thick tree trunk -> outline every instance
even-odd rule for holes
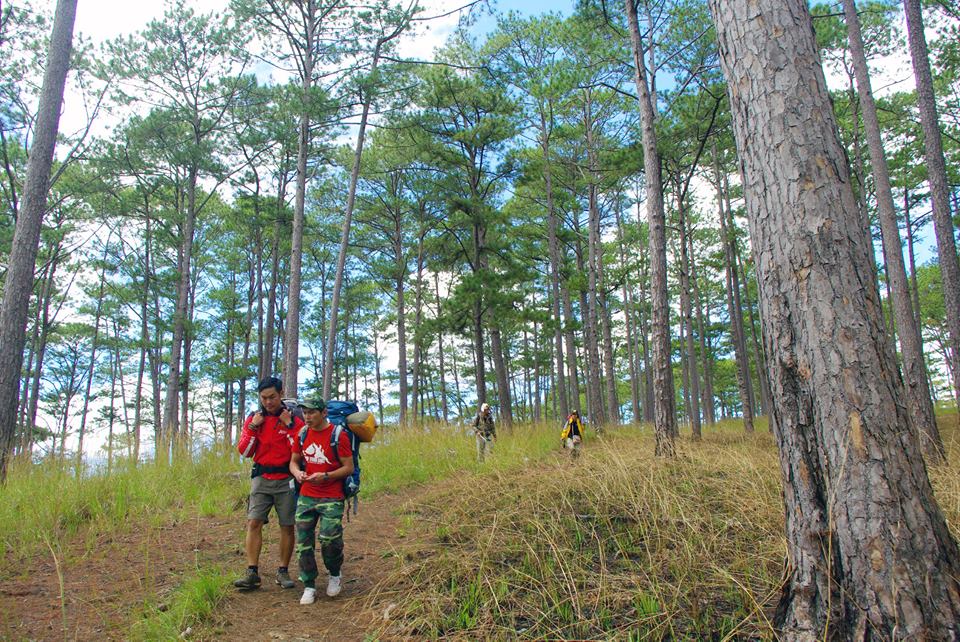
[[[924,135],[925,155],[938,251],[950,344],[954,360],[960,358],[960,260],[958,260],[954,226],[949,198],[949,186],[936,105],[920,0],[904,0],[909,44],[916,82],[920,115]],[[960,381],[955,381],[954,396],[960,400]],[[960,369],[955,361],[954,370]]]
[[[913,313],[891,184],[864,50],[859,19],[854,0],[843,0],[844,11],[853,61],[859,90],[867,141],[876,184],[876,198],[882,234],[887,274],[893,296],[892,304],[898,332],[903,363],[902,373],[908,409],[914,421],[924,453],[930,460],[936,462],[945,458],[944,446],[936,423],[923,353],[922,339]]]
[[[861,229],[850,179],[817,51],[807,4],[801,0],[711,0],[723,70],[727,79],[737,146],[742,162],[747,209],[760,286],[762,313],[774,401],[773,413],[783,479],[789,571],[774,624],[786,639],[956,639],[960,633],[960,552],[935,501],[912,422],[903,402],[895,361],[884,334],[878,294],[871,268],[871,249]]]
[[[5,482],[8,462],[14,448],[19,390],[30,298],[33,288],[34,267],[38,250],[43,215],[46,208],[48,190],[66,77],[69,66],[77,0],[59,0],[54,19],[33,139],[29,157],[21,207],[17,218],[7,267],[0,318],[0,484]]]
[[[673,456],[675,451],[674,438],[676,431],[675,402],[671,355],[666,256],[666,236],[660,161],[654,124],[655,110],[642,57],[643,48],[640,38],[635,0],[625,0],[640,109],[646,195],[651,281],[652,325],[652,360],[654,397],[655,451],[657,455]]]

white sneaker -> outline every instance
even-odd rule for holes
[[[341,576],[332,576],[332,574],[329,578],[326,593],[330,597],[334,597],[338,595],[341,591]]]
[[[316,589],[312,587],[306,587],[300,600],[300,605],[310,605],[314,603],[316,599]]]

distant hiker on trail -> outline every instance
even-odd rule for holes
[[[490,407],[487,403],[483,403],[480,407],[479,412],[473,422],[473,426],[476,436],[478,461],[483,462],[487,453],[492,454],[493,442],[496,438],[496,432],[493,418]]]
[[[248,500],[247,527],[245,545],[248,568],[244,577],[235,581],[234,586],[242,590],[252,590],[260,587],[259,560],[262,544],[262,526],[267,522],[271,507],[275,507],[280,529],[280,563],[275,582],[285,589],[294,588],[295,584],[288,574],[288,566],[293,552],[296,500],[294,480],[288,468],[297,433],[304,424],[303,420],[294,416],[281,400],[282,381],[275,377],[267,377],[257,385],[261,408],[246,418],[237,448],[244,457],[253,457],[252,482]]]
[[[571,455],[574,460],[579,457],[582,445],[583,425],[577,410],[573,410],[568,417],[561,434],[562,447],[571,450]]]
[[[299,604],[306,605],[314,603],[316,596],[315,582],[318,572],[315,551],[316,530],[318,523],[322,558],[329,575],[326,593],[329,597],[336,597],[342,590],[341,568],[343,561],[343,528],[342,523],[345,507],[343,480],[351,475],[354,469],[350,440],[346,431],[340,431],[335,453],[333,444],[334,426],[328,420],[326,404],[322,398],[308,398],[298,404],[303,410],[307,426],[304,433],[296,440],[289,470],[302,484],[296,511],[296,542],[300,571],[299,576],[305,587]]]

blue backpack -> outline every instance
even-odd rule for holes
[[[354,469],[352,474],[343,480],[343,488],[349,515],[349,508],[350,500],[353,499],[353,513],[357,514],[358,502],[358,496],[360,489],[360,457],[359,452],[360,440],[347,426],[347,416],[360,411],[356,403],[345,401],[332,400],[327,403],[328,420],[334,427],[331,439],[331,448],[334,454],[339,460],[338,443],[341,433],[346,432],[351,446]],[[306,436],[306,429],[300,433],[300,445],[302,449]]]

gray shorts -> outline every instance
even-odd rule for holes
[[[296,499],[292,476],[281,480],[270,480],[260,476],[252,479],[251,491],[248,500],[247,520],[256,520],[266,523],[271,508],[275,506],[280,526],[286,526],[295,525]]]

